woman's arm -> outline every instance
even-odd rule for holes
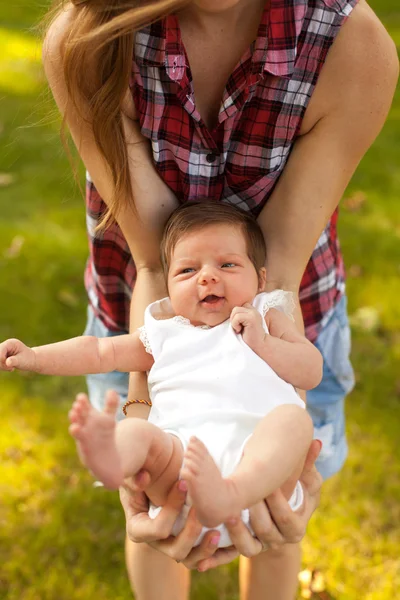
[[[263,230],[267,245],[267,290],[282,288],[298,293],[299,287],[305,268],[320,235],[340,200],[359,162],[382,128],[391,104],[398,76],[398,59],[395,46],[382,25],[364,1],[361,1],[341,30],[329,53],[304,118],[301,132],[275,189],[259,217],[259,222]]]
[[[118,216],[118,222],[132,254],[137,269],[137,280],[131,306],[130,331],[142,325],[144,310],[147,304],[164,296],[166,290],[159,257],[159,243],[166,220],[177,205],[174,195],[159,177],[154,168],[149,143],[140,132],[131,95],[128,89],[121,108],[128,153],[128,159],[131,166],[131,184],[135,203],[136,213],[130,203],[123,203],[123,207]],[[107,204],[112,196],[114,186],[109,169],[96,145],[90,121],[84,118],[88,108],[82,105],[78,113],[70,99],[62,68],[63,46],[71,19],[77,18],[77,10],[70,5],[50,26],[43,45],[43,62],[47,78],[59,110],[64,115],[77,149],[101,197]],[[148,397],[146,376],[142,374],[131,374],[130,397]],[[128,409],[128,416],[147,418],[149,410],[144,404],[131,404]]]
[[[177,204],[174,195],[158,176],[153,166],[149,142],[141,135],[138,123],[133,119],[134,111],[129,115],[123,103],[121,110],[130,166],[131,178],[135,209],[130,201],[121,203],[122,208],[117,221],[139,268],[159,269],[159,242],[166,220]],[[65,116],[68,127],[78,152],[102,199],[108,204],[113,195],[114,183],[108,166],[97,147],[89,117],[90,111],[82,99],[78,111],[69,95],[63,71],[63,52],[64,40],[70,21],[79,16],[74,6],[69,6],[50,26],[43,44],[43,62],[46,75],[54,97],[61,114]],[[130,94],[127,89],[126,98]],[[90,78],[90,71],[86,76]]]

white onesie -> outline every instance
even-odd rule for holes
[[[145,312],[144,325],[140,331],[140,337],[147,351],[153,355],[154,363],[148,375],[148,382],[152,406],[149,417],[149,421],[180,439],[185,450],[192,435],[196,436],[205,444],[225,478],[233,472],[240,460],[246,443],[260,419],[276,407],[285,404],[295,404],[304,408],[304,404],[292,386],[279,377],[268,364],[255,353],[232,328],[229,319],[217,326],[193,326],[188,319],[174,315],[169,298],[165,298],[148,306]],[[292,294],[280,289],[272,292],[258,294],[252,303],[263,317],[272,306],[292,316],[294,305]],[[290,502],[293,510],[301,506],[303,499],[302,486],[298,482]],[[190,506],[185,506],[173,529],[174,536],[183,528]],[[231,542],[225,526],[221,525],[217,528],[221,533],[219,547],[230,546]],[[161,508],[150,506],[149,515],[154,518]],[[249,513],[245,509],[241,517],[249,528]],[[205,527],[196,544],[200,542],[207,528]],[[264,328],[268,334],[268,330],[263,318]]]

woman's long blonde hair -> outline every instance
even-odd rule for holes
[[[108,204],[108,210],[101,221],[101,229],[109,224],[117,215],[124,203],[134,203],[127,154],[127,149],[122,122],[121,106],[128,87],[132,64],[135,32],[187,4],[189,0],[155,0],[148,2],[137,0],[69,0],[77,12],[76,18],[70,20],[69,30],[65,32],[62,54],[63,68],[69,99],[82,118],[88,120],[92,127],[96,144],[109,167],[114,186],[114,192]],[[47,22],[51,24],[65,8],[65,0],[56,0],[50,12],[50,17]],[[65,116],[62,128],[65,132]]]

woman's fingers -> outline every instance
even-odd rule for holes
[[[157,516],[153,519],[148,516],[148,503],[144,491],[132,491],[131,489],[121,488],[120,493],[120,497],[125,513],[127,525],[127,536],[134,542],[153,542],[156,540],[166,540],[171,534],[172,529],[185,501],[186,493],[181,491],[176,483],[169,494],[165,505]]]
[[[250,509],[251,524],[253,531],[264,547],[276,548],[285,543],[296,543],[303,538],[309,520],[319,502],[319,497],[322,479],[315,467],[315,462],[320,452],[321,444],[318,440],[314,440],[311,444],[300,479],[304,494],[303,505],[294,513],[281,491],[277,490],[267,498],[265,502],[258,504]]]
[[[176,537],[171,535],[173,526],[180,513],[185,501],[186,493],[180,490],[178,481],[173,487],[163,508],[153,520],[148,514],[148,501],[144,491],[139,489],[137,481],[128,480],[120,490],[120,499],[125,512],[127,533],[130,540],[134,542],[147,542],[153,547],[175,560],[183,563],[187,568],[196,568],[199,561],[210,558],[217,549],[220,536],[219,532],[213,531],[207,532],[199,546],[193,548],[202,531],[202,524],[198,521],[194,508],[190,510],[183,529]],[[146,480],[146,472],[142,477]]]
[[[263,548],[262,543],[255,537],[251,533],[248,528],[241,519],[233,519],[226,523],[225,525],[228,530],[232,544],[236,548],[238,553],[246,557],[251,557],[260,553]]]
[[[231,547],[217,549],[210,557],[200,560],[197,565],[197,571],[203,572],[217,567],[229,563],[240,555],[239,551],[233,546],[229,546]]]
[[[314,508],[318,505],[319,495],[323,480],[316,468],[315,463],[320,453],[322,446],[321,440],[314,439],[312,442],[307,455],[302,473],[300,478],[303,488],[307,490],[308,494],[313,497],[315,496],[317,500],[316,506]]]
[[[145,490],[150,484],[151,482],[151,477],[148,471],[141,469],[136,475],[131,478],[131,484],[133,487],[132,489],[140,490],[141,491]]]
[[[120,499],[124,511],[127,524],[135,516],[143,512],[147,514],[148,508],[148,500],[144,492],[135,488],[131,483],[126,480],[123,486],[119,489]]]
[[[213,530],[209,530],[211,531],[206,532],[202,539],[200,544],[196,547],[192,548],[186,557],[182,562],[187,568],[191,569],[198,568],[200,562],[213,556],[216,551],[218,550],[218,546],[220,538],[220,532]]]
[[[265,501],[263,501],[253,506],[250,510],[250,518],[251,526],[254,532],[254,534],[261,542],[263,551],[269,548],[275,549],[284,543],[284,538],[272,519],[267,505]]]
[[[281,543],[298,543],[304,536],[306,527],[309,519],[304,515],[305,501],[299,511],[293,512],[283,493],[279,489],[267,498],[266,502],[276,529],[281,538]],[[270,544],[268,535],[263,539],[263,543]]]
[[[187,567],[192,561],[186,562],[187,558],[192,550],[193,546],[201,533],[202,527],[196,516],[194,509],[190,509],[185,525],[181,532],[176,536],[171,536],[166,539],[158,539],[149,545],[162,552],[178,562],[183,562]]]
[[[321,451],[322,446],[322,442],[318,439],[314,439],[311,443],[310,447],[307,454],[303,471],[308,471],[314,466],[317,459]]]

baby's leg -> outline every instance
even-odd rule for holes
[[[298,478],[301,474],[306,456],[313,437],[313,425],[309,414],[301,407],[294,405],[283,405],[276,408],[259,422],[253,434],[246,445],[242,459],[231,478],[239,489],[239,494],[246,496],[248,502],[247,506],[251,506],[280,487],[288,500],[291,496]]]
[[[156,483],[159,479],[163,486],[165,495],[178,476],[183,453],[179,440],[164,432],[154,425],[142,419],[129,418],[117,424],[115,420],[115,414],[118,407],[115,396],[107,401],[103,412],[98,411],[92,407],[85,396],[81,396],[74,404],[70,412],[70,433],[76,439],[79,453],[83,463],[109,488],[116,489],[122,484],[124,477],[134,476],[142,467],[148,471],[153,482],[154,494],[163,495]]]
[[[184,465],[181,471],[181,477],[187,481],[188,489],[201,522],[208,527],[214,527],[232,517],[237,517],[244,508],[251,507],[290,480],[285,489],[286,497],[290,496],[303,463],[312,438],[313,430],[311,420],[305,410],[295,405],[284,405],[275,409],[260,421],[245,447],[242,459],[234,473],[229,478],[223,479],[219,470],[202,442],[193,437],[184,456]]]
[[[150,474],[150,482],[146,489],[146,496],[157,506],[162,506],[165,502],[173,484],[178,480],[183,458],[183,447],[181,441],[175,436],[165,432],[155,425],[145,420],[136,418],[129,418],[117,423],[116,438],[116,444],[121,463],[124,478],[133,476],[142,468]]]

